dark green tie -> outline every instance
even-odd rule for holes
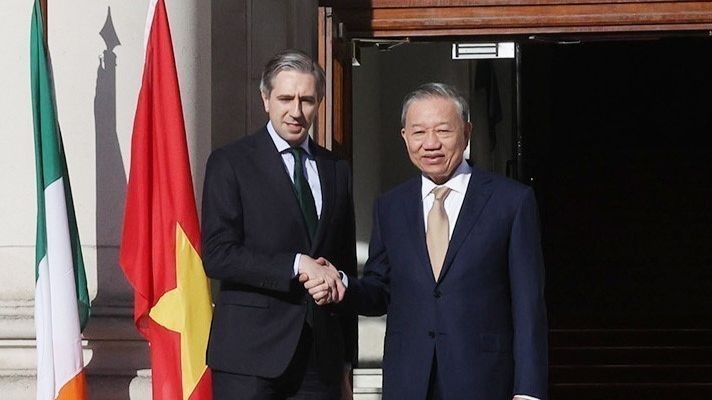
[[[305,150],[300,147],[290,147],[287,151],[293,155],[295,162],[294,167],[293,184],[310,238],[310,241],[314,239],[318,223],[318,218],[314,199],[304,170],[304,162]]]
[[[303,157],[306,151],[300,147],[290,147],[287,151],[293,155],[295,163],[294,166],[293,183],[294,187],[311,241],[313,240],[317,228],[318,220],[315,203],[304,169],[304,162]],[[310,297],[307,302],[307,308],[305,318],[308,325],[313,327],[315,310],[316,305]]]

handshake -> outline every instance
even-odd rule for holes
[[[317,305],[323,305],[333,303],[338,303],[343,300],[346,290],[339,272],[329,261],[323,258],[314,259],[306,255],[302,254],[299,261],[298,279],[313,298]]]

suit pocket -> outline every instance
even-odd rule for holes
[[[269,308],[269,301],[268,297],[258,293],[239,291],[225,291],[220,293],[220,304],[235,305],[259,308]]]
[[[480,345],[483,352],[502,353],[512,353],[512,339],[511,335],[506,334],[484,333],[480,335]]]

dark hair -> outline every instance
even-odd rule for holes
[[[275,77],[282,71],[294,71],[311,74],[315,77],[318,100],[323,99],[325,92],[325,75],[323,69],[307,55],[301,51],[289,49],[278,53],[268,61],[263,70],[260,83],[260,90],[264,95],[269,95],[273,89],[272,82]]]

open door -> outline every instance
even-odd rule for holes
[[[318,7],[318,60],[326,74],[326,92],[325,97],[319,109],[317,131],[315,136],[317,143],[335,152],[343,158],[351,162],[353,153],[352,146],[352,115],[351,106],[352,97],[351,42],[344,40],[343,24],[339,22],[331,7]]]

